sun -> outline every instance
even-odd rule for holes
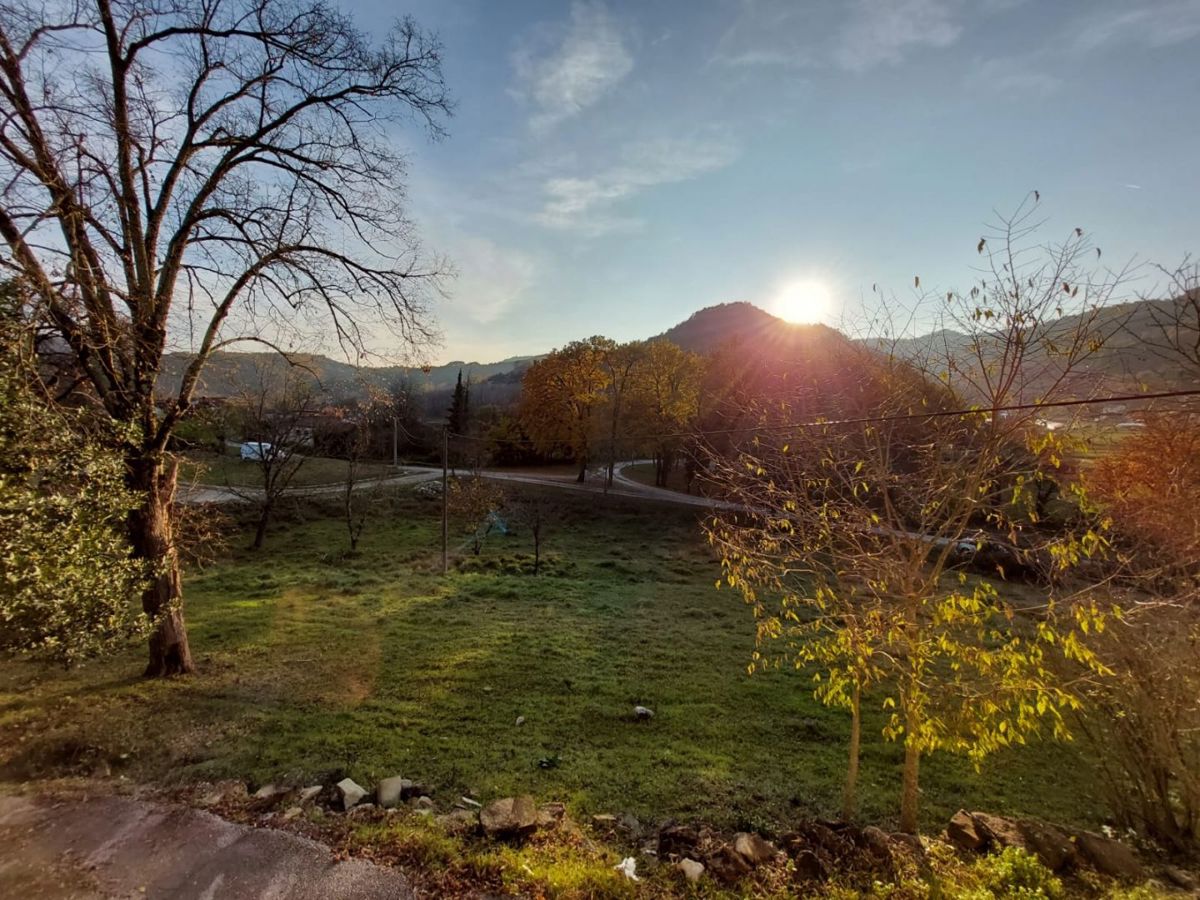
[[[826,320],[832,312],[832,295],[827,285],[815,279],[803,279],[786,283],[778,292],[770,303],[770,312],[788,322],[798,324],[811,324]]]

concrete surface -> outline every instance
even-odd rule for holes
[[[61,900],[114,900],[118,898],[149,898],[153,900],[268,900],[408,900],[416,895],[401,872],[357,860],[335,861],[329,847],[288,833],[230,823],[211,814],[191,808],[118,797],[97,797],[59,801],[36,797],[0,796],[0,898]]]

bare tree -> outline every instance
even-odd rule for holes
[[[345,438],[346,462],[343,496],[343,515],[346,523],[351,554],[356,551],[369,514],[376,504],[381,483],[379,478],[374,478],[368,486],[363,484],[363,463],[371,451],[373,429],[390,417],[391,404],[389,398],[381,393],[373,391],[363,382],[363,386],[367,393],[367,400],[359,405],[352,413],[352,429]]]
[[[1200,263],[1188,255],[1174,270],[1159,266],[1159,272],[1166,277],[1165,298],[1144,298],[1151,326],[1135,335],[1150,352],[1167,361],[1183,365],[1194,379],[1200,380]]]
[[[227,488],[249,503],[255,504],[259,511],[251,549],[258,550],[263,546],[272,513],[289,489],[305,460],[302,450],[306,449],[302,431],[305,422],[316,411],[311,382],[281,359],[278,366],[267,365],[255,366],[255,384],[246,386],[240,393],[238,408],[241,414],[242,436],[250,452],[246,464],[253,466],[259,475],[253,488],[227,483]]]
[[[160,574],[142,599],[145,611],[155,619],[147,676],[192,671],[170,515],[177,468],[165,448],[213,351],[252,339],[274,345],[305,327],[330,329],[347,350],[361,351],[376,322],[411,345],[431,338],[426,296],[438,270],[423,263],[402,209],[403,161],[388,140],[387,129],[402,119],[415,119],[436,136],[449,106],[440,71],[440,45],[408,20],[400,21],[374,45],[341,12],[318,0],[76,0],[51,5],[33,0],[5,0],[0,5],[0,233],[6,251],[0,262],[26,279],[46,316],[66,342],[100,405],[129,431],[125,450],[129,485],[146,498],[128,524],[137,555],[154,561]],[[160,412],[154,397],[164,353],[183,329],[195,353],[173,401]]]

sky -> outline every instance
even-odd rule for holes
[[[658,334],[707,305],[745,299],[770,310],[789,297],[792,314],[849,326],[871,312],[873,284],[904,302],[917,274],[925,287],[970,287],[985,225],[1038,191],[1047,242],[1082,226],[1115,266],[1131,260],[1177,264],[1188,251],[1200,251],[1200,0],[643,0],[636,2],[577,0],[341,0],[367,33],[381,32],[396,15],[409,14],[444,43],[443,71],[456,104],[445,139],[433,143],[415,128],[398,136],[408,156],[409,207],[427,251],[447,256],[457,273],[436,309],[444,340],[434,359],[492,361],[551,349],[597,333],[624,341]]]

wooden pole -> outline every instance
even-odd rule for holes
[[[442,569],[444,575],[448,572],[448,433],[448,427],[443,427],[442,458],[443,469],[442,476]]]

